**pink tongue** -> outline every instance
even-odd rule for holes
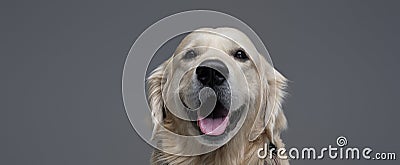
[[[202,132],[208,135],[219,135],[223,134],[228,125],[229,117],[227,116],[228,117],[220,118],[206,118],[200,119],[198,120],[198,124]]]

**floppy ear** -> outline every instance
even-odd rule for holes
[[[254,141],[261,134],[265,131],[270,141],[270,142],[274,143],[274,135],[279,136],[280,132],[287,128],[287,122],[282,109],[281,105],[284,97],[286,93],[284,90],[287,84],[287,79],[281,74],[261,56],[260,61],[259,71],[261,83],[260,99],[260,106],[251,131],[249,135],[249,140]]]
[[[164,106],[164,101],[162,97],[162,87],[165,82],[166,82],[166,78],[164,78],[164,73],[165,67],[167,62],[164,62],[164,63],[154,70],[152,72],[148,78],[147,77],[148,95],[148,100],[151,112],[152,118],[152,120],[154,124],[153,132],[153,136],[158,127],[160,122],[162,122],[165,115]]]

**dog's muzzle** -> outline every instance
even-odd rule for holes
[[[223,90],[230,90],[229,88],[225,88],[222,86],[228,86],[226,82],[229,74],[229,71],[227,67],[222,61],[218,60],[206,60],[199,64],[199,65],[196,69],[196,75],[197,79],[204,87],[208,87],[214,90],[217,94],[217,100],[215,105],[212,111],[209,115],[205,116],[198,115],[197,124],[201,132],[207,135],[219,135],[223,134],[226,130],[229,124],[229,107],[226,99],[219,99],[222,97],[231,97],[225,94],[231,92]]]

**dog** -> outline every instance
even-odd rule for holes
[[[220,27],[218,28],[203,28],[193,31],[184,38],[176,49],[172,57],[164,62],[147,77],[148,98],[154,124],[153,136],[157,141],[159,148],[154,151],[150,159],[151,164],[227,164],[231,165],[242,164],[289,164],[288,160],[279,158],[275,155],[263,159],[258,157],[257,151],[267,143],[282,149],[284,145],[280,136],[281,132],[287,128],[287,121],[281,106],[286,93],[287,79],[272,66],[257,50],[249,38],[242,32],[234,28]],[[194,113],[194,120],[186,120],[177,116],[185,116],[183,109],[197,109],[207,102],[207,98],[213,98],[212,107],[208,112]],[[184,152],[191,152],[203,146],[211,145],[210,151],[190,154],[175,154]],[[172,137],[170,132],[184,136],[196,136],[196,138],[180,138]],[[188,114],[186,119],[193,119]],[[173,100],[179,99],[180,103]]]

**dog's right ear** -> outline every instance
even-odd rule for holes
[[[286,129],[287,123],[286,119],[283,113],[282,107],[281,107],[284,97],[286,93],[284,90],[287,85],[287,79],[280,73],[270,64],[267,62],[263,56],[259,56],[262,58],[260,60],[261,64],[259,69],[260,73],[261,84],[262,90],[260,90],[261,96],[261,104],[259,108],[258,113],[255,119],[253,126],[249,135],[249,140],[253,141],[258,138],[261,133],[267,132],[268,137],[270,142],[274,143],[275,136],[279,136],[282,130]]]
[[[164,77],[164,73],[167,63],[168,62],[164,62],[164,63],[154,70],[152,72],[150,75],[147,79],[148,95],[148,102],[150,107],[152,118],[153,124],[154,122],[153,134],[154,136],[154,130],[155,132],[158,126],[163,120],[165,116],[165,111],[164,106],[165,108],[164,100],[162,96],[162,88],[166,81],[166,78]]]

